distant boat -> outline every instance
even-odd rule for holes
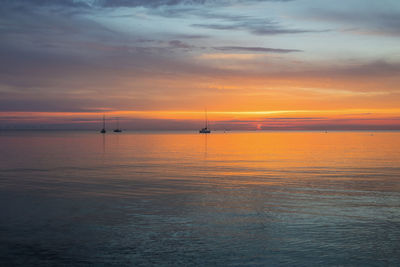
[[[105,124],[105,115],[103,115],[103,127],[101,131],[99,132],[103,134],[106,133]]]
[[[211,133],[211,131],[212,130],[208,129],[208,123],[207,114],[207,110],[205,110],[205,128],[201,128],[203,129],[199,130],[199,133],[203,133],[208,134],[206,133]]]
[[[117,128],[112,131],[118,133],[122,132],[122,129],[119,128],[119,118],[117,118]]]

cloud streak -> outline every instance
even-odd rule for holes
[[[234,46],[224,46],[222,47],[212,47],[216,50],[223,51],[236,51],[253,52],[272,53],[288,53],[299,52],[303,52],[303,50],[293,49],[282,49],[278,48],[258,47],[254,47]]]
[[[256,19],[242,19],[242,22],[226,23],[199,23],[190,25],[193,27],[206,29],[217,30],[222,30],[239,31],[237,30],[247,31],[255,35],[271,35],[292,34],[315,33],[322,33],[332,31],[329,29],[317,30],[311,29],[291,28],[287,28],[280,25],[276,22],[268,20]]]
[[[307,17],[311,20],[333,22],[341,25],[345,25],[345,31],[361,34],[387,35],[400,36],[400,17],[399,15],[400,9],[394,5],[392,10],[366,9],[361,9],[356,12],[353,10],[328,10],[320,8],[316,8],[310,9],[307,13]],[[388,8],[391,4],[387,4]],[[385,3],[381,4],[385,6]]]
[[[241,3],[268,2],[289,2],[294,0],[229,0],[231,1],[225,0],[3,0],[2,4],[24,5],[29,4],[40,6],[54,6],[77,7],[104,7],[108,8],[125,7],[150,7],[154,8],[162,6],[192,5],[225,5]]]

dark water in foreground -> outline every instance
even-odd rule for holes
[[[105,134],[78,132],[0,132],[0,266],[28,265],[45,266],[74,266],[97,265],[111,266],[170,265],[180,266],[195,265],[276,265],[299,266],[338,265],[357,266],[400,266],[400,132],[334,132],[330,133],[308,132],[291,132],[217,133],[207,136],[194,133],[139,133]]]

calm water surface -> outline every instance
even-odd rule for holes
[[[190,265],[329,266],[400,266],[400,132],[328,132],[261,132],[215,133],[208,135],[193,133],[108,133],[104,135],[94,132],[6,132],[0,132],[0,266],[83,266],[90,265],[117,266],[166,265],[185,266]]]

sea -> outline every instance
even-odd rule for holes
[[[283,132],[272,131],[234,132],[215,131],[210,134],[200,134],[196,132],[129,132],[101,134],[97,131],[0,131],[0,266],[400,266],[400,132],[381,131]]]

